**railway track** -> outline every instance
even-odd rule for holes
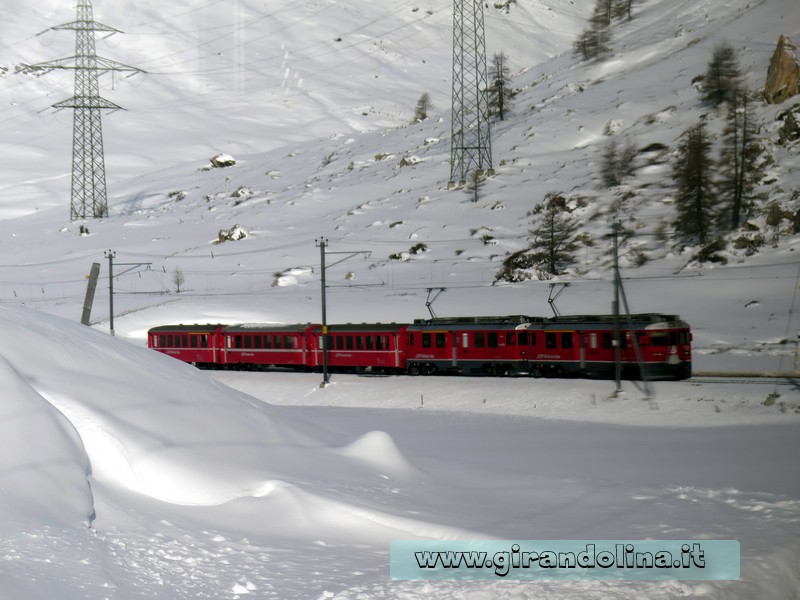
[[[697,375],[685,380],[689,383],[714,383],[747,384],[780,385],[793,386],[800,389],[800,375],[788,376],[763,375],[755,374],[740,374],[726,373],[712,374],[710,373]]]

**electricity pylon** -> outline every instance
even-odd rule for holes
[[[490,127],[488,116],[488,83],[485,45],[483,0],[454,0],[451,141],[451,167],[449,187],[466,182],[468,173],[474,169],[480,174],[486,172],[493,175],[491,150]]]
[[[72,172],[70,220],[85,219],[89,209],[91,218],[108,217],[108,209],[101,114],[101,110],[120,110],[120,106],[101,97],[99,93],[99,74],[110,71],[142,72],[140,69],[96,56],[95,32],[105,32],[110,35],[121,31],[94,21],[91,0],[78,0],[76,21],[52,27],[53,30],[76,30],[75,56],[37,64],[31,67],[42,70],[57,69],[75,69],[75,96],[52,105],[56,109],[69,108],[74,109],[73,122]]]

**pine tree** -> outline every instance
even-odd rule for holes
[[[610,29],[612,9],[612,0],[598,0],[588,26],[573,44],[573,51],[587,60],[601,59],[611,53],[611,33]]]
[[[616,139],[611,138],[607,143],[604,149],[601,164],[601,178],[603,187],[613,187],[621,183],[621,178],[619,177],[618,168],[619,154]]]
[[[530,270],[537,269],[539,278],[547,279],[562,272],[567,267],[575,262],[575,255],[579,247],[577,234],[578,223],[570,214],[566,198],[559,192],[549,192],[542,203],[529,214],[536,215],[529,233],[533,237],[527,248],[508,255],[503,262],[503,266],[495,276],[495,281],[520,282],[531,278]]]
[[[578,222],[571,216],[564,196],[557,192],[548,192],[545,197],[543,204],[539,206],[539,216],[530,232],[533,238],[530,248],[530,257],[533,263],[542,266],[545,271],[553,275],[557,275],[575,261],[575,254],[578,248],[576,237]]]
[[[740,86],[741,78],[736,52],[729,44],[722,42],[715,47],[704,79],[703,94],[703,100],[716,107],[724,102],[732,100]]]
[[[678,187],[675,200],[677,215],[674,224],[677,232],[685,238],[695,239],[704,246],[709,240],[711,233],[715,200],[713,191],[712,172],[712,160],[710,156],[711,140],[704,123],[701,122],[682,133],[674,166],[674,175]]]
[[[756,138],[758,126],[752,107],[752,99],[746,90],[740,89],[733,96],[727,106],[726,125],[723,134],[723,145],[718,165],[720,169],[720,178],[718,182],[717,194],[722,206],[722,225],[732,230],[737,229],[750,213],[753,201],[756,197],[755,189],[763,176],[763,166],[760,160],[762,149]]]
[[[604,150],[601,162],[601,179],[603,187],[613,187],[622,183],[624,178],[633,174],[637,150],[635,144],[629,141],[625,145],[621,151],[615,138],[611,138],[607,144]]]
[[[431,102],[429,94],[425,91],[420,97],[415,108],[414,121],[412,122],[419,122],[424,120],[428,117],[427,113],[430,106]]]
[[[510,85],[510,79],[508,63],[508,59],[504,52],[494,54],[489,68],[488,77],[489,81],[488,98],[489,115],[497,115],[500,120],[504,120],[505,113],[510,107],[514,92]]]
[[[613,16],[617,18],[625,17],[628,19],[632,19],[632,0],[615,0],[613,8]]]

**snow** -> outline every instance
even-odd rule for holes
[[[761,87],[778,33],[799,36],[800,6],[793,0],[695,0],[634,2],[634,19],[614,26],[615,56],[598,63],[578,63],[570,45],[585,25],[593,3],[555,0],[486,8],[487,51],[506,51],[519,93],[506,121],[493,123],[494,169],[475,202],[471,190],[448,190],[452,3],[292,2],[209,2],[183,8],[147,0],[118,6],[94,0],[95,19],[127,33],[98,40],[98,53],[148,71],[130,78],[101,77],[101,95],[129,110],[104,115],[110,218],[69,222],[71,114],[48,107],[72,94],[72,72],[29,75],[14,67],[71,55],[73,33],[47,29],[74,19],[74,6],[51,0],[31,4],[12,0],[2,5],[0,222],[0,597],[34,599],[234,598],[297,599],[432,598],[436,600],[607,598],[792,598],[800,587],[800,405],[797,304],[799,239],[784,220],[779,240],[751,256],[728,245],[725,265],[697,264],[695,250],[662,240],[657,233],[673,216],[670,158],[679,134],[704,115],[718,133],[720,117],[701,105],[693,83],[720,40],[735,44],[749,88]],[[503,255],[525,246],[531,211],[550,190],[566,193],[589,238],[557,304],[562,314],[610,312],[610,260],[607,236],[614,206],[633,235],[620,246],[626,295],[633,311],[678,314],[692,325],[695,372],[748,374],[749,382],[657,382],[652,389],[628,381],[617,394],[612,382],[448,377],[412,378],[336,374],[324,389],[317,374],[202,372],[144,348],[147,328],[168,323],[303,323],[320,321],[319,239],[327,238],[327,322],[407,321],[424,316],[427,288],[448,288],[434,304],[438,315],[547,314],[548,280],[493,286]],[[388,547],[393,539],[661,539],[739,539],[743,577],[735,582],[405,582],[388,579]],[[768,199],[798,210],[798,148],[774,145],[782,107],[757,106],[766,145],[774,155]],[[634,177],[617,191],[597,188],[598,164],[609,135],[666,150],[639,154]],[[78,324],[92,262],[103,267],[89,328]],[[108,250],[114,251],[114,337],[109,336]],[[413,108],[423,91],[431,95],[429,119],[412,124]],[[236,158],[233,167],[209,169],[210,156]],[[221,230],[247,236],[219,245]],[[186,277],[178,294],[172,278],[177,268]]]

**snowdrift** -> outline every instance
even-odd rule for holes
[[[343,440],[293,415],[289,409],[269,405],[219,384],[195,369],[173,359],[44,313],[4,308],[0,310],[0,334],[4,340],[14,340],[3,349],[0,374],[5,388],[0,431],[4,488],[14,487],[15,495],[3,499],[0,507],[13,512],[25,504],[45,506],[47,514],[73,521],[76,513],[87,521],[93,512],[87,474],[106,486],[175,505],[203,508],[191,512],[240,526],[290,536],[304,532],[347,531],[348,538],[388,539],[393,535],[454,536],[459,532],[384,513],[373,486],[391,480],[399,483],[419,476],[414,466],[405,459],[385,432],[369,432],[355,440]]]

